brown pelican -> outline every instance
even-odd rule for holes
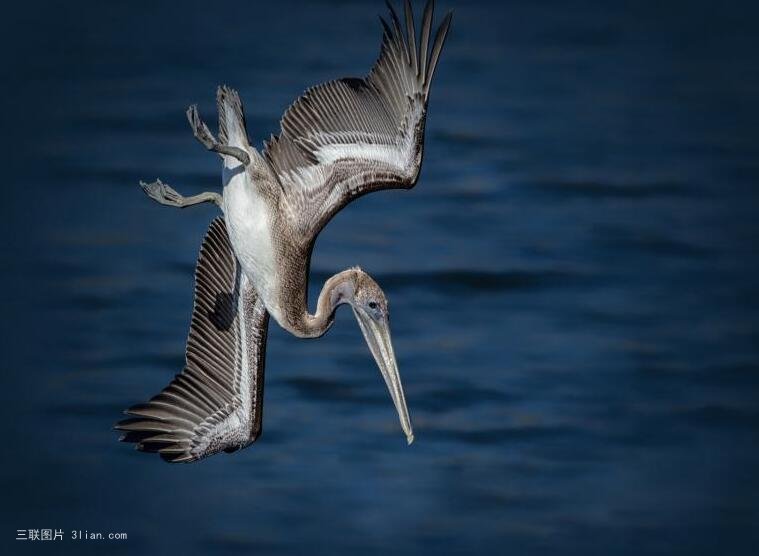
[[[425,7],[418,47],[410,2],[405,0],[405,30],[390,4],[391,24],[382,19],[384,31],[379,58],[366,78],[346,78],[321,84],[308,90],[284,112],[279,137],[271,137],[260,154],[248,141],[241,101],[236,91],[224,86],[218,89],[219,132],[217,140],[192,105],[186,112],[196,139],[223,158],[223,194],[208,192],[186,198],[159,180],[141,187],[152,199],[167,206],[185,207],[209,201],[219,206],[224,216],[213,221],[202,244],[196,268],[195,300],[186,350],[186,366],[165,389],[147,402],[130,407],[116,428],[124,433],[121,439],[171,462],[191,462],[219,452],[232,452],[251,444],[261,434],[265,348],[269,315],[294,336],[308,338],[321,337],[333,324],[335,309],[342,304],[350,305],[389,390],[409,445],[414,437],[390,336],[388,302],[378,284],[359,267],[347,269],[326,280],[313,313],[309,313],[307,295],[311,252],[318,233],[337,212],[354,199],[369,192],[391,188],[409,189],[416,184],[422,160],[425,120],[431,82],[450,24],[451,14],[446,15],[430,46],[434,2]]]

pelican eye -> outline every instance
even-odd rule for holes
[[[372,309],[376,309],[377,307],[377,303],[373,301],[371,301],[368,303],[368,307]]]

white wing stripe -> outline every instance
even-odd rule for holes
[[[321,164],[328,164],[345,159],[357,159],[370,160],[387,164],[402,171],[406,166],[408,161],[404,159],[404,153],[396,147],[385,145],[361,143],[341,143],[335,144],[327,145],[318,149],[315,154]]]

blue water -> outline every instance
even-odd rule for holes
[[[195,143],[182,112],[192,101],[213,122],[215,86],[224,82],[241,90],[254,143],[277,131],[281,112],[304,88],[329,78],[366,73],[378,50],[380,1],[205,4],[21,3],[3,17],[2,343],[2,539],[12,553],[97,553],[274,554],[749,554],[759,541],[759,264],[757,260],[759,180],[757,34],[748,6],[689,3],[440,2],[439,10],[455,7],[452,31],[438,70],[430,104],[424,169],[414,191],[377,193],[355,202],[331,222],[316,242],[311,297],[330,274],[359,263],[383,285],[392,305],[394,340],[417,439],[407,448],[388,394],[349,311],[340,311],[332,332],[318,341],[299,341],[272,324],[268,347],[263,436],[249,450],[176,467],[120,444],[111,428],[124,408],[157,392],[181,369],[191,306],[194,259],[214,209],[171,210],[149,202],[136,183],[159,177],[187,194],[220,187],[219,160]],[[126,541],[14,542],[17,528],[127,532]]]

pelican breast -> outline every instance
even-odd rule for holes
[[[242,270],[262,299],[268,311],[279,322],[279,311],[277,294],[275,249],[272,232],[272,218],[270,202],[252,180],[250,176],[237,161],[229,157],[225,157],[223,176],[224,185],[223,200],[223,208],[231,244],[240,263]]]

